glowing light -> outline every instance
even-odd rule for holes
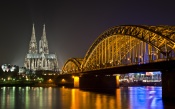
[[[64,77],[61,81],[61,82],[65,82],[65,81]]]
[[[11,77],[8,77],[8,80],[11,80]]]
[[[153,72],[146,72],[146,76],[152,76],[153,74]]]
[[[116,75],[116,87],[119,87],[119,75]]]
[[[76,76],[74,78],[74,87],[77,88],[79,87],[79,78],[80,77]]]
[[[50,79],[49,78],[48,83],[52,83],[53,81],[54,80]]]

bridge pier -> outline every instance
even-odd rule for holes
[[[99,90],[108,89],[115,89],[116,87],[116,82],[117,84],[116,80],[116,76],[106,75],[83,75],[82,77],[81,75],[79,82],[80,88],[85,89],[101,89]]]
[[[74,82],[74,88],[79,88],[79,76],[73,76]]]
[[[166,71],[162,71],[162,96],[163,100],[167,101],[171,101],[175,102],[175,71],[165,70]]]

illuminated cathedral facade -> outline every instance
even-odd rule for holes
[[[57,71],[59,70],[58,65],[57,57],[56,54],[51,54],[49,53],[48,42],[46,36],[45,24],[43,27],[43,33],[40,40],[39,41],[39,49],[37,49],[37,43],[35,33],[34,23],[33,25],[31,39],[29,44],[29,48],[28,52],[25,57],[24,67],[26,67],[28,69],[36,71],[39,70],[44,70]]]

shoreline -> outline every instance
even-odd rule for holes
[[[72,86],[63,85],[59,85],[52,83],[36,83],[38,84],[34,83],[29,83],[31,84],[27,83],[29,84],[23,83],[19,83],[21,84],[0,84],[0,87],[59,87],[63,86],[68,87],[74,87]],[[160,84],[155,84],[157,85],[153,84],[139,84],[141,85],[135,84],[130,85],[132,84],[121,84],[120,87],[132,87],[147,86],[163,86]]]
[[[0,87],[28,87],[26,86],[33,87],[58,87],[58,85],[49,83],[48,84],[46,83],[36,83],[38,84],[32,83],[29,84],[23,83],[19,84],[0,84]]]

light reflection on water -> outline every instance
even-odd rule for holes
[[[48,87],[50,88],[38,87],[0,87],[0,109],[163,109],[162,96],[162,87],[125,87],[118,89],[116,89],[116,94],[112,95],[110,94],[94,93],[96,92],[85,91],[77,89],[63,88],[54,88]]]

